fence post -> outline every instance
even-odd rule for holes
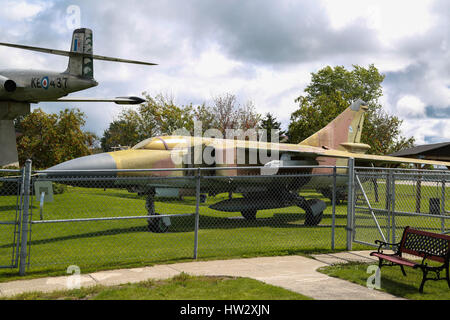
[[[442,188],[441,211],[441,215],[444,216],[446,215],[445,206],[445,202],[446,182],[445,178],[443,178],[442,183]],[[445,218],[442,218],[441,221],[441,233],[444,234],[445,232]]]
[[[25,163],[24,173],[23,206],[22,211],[21,209],[22,214],[21,223],[21,243],[20,256],[19,273],[21,276],[25,275],[26,264],[27,256],[27,243],[29,227],[29,217],[30,195],[31,173],[31,167],[32,161],[28,159]]]
[[[354,158],[349,158],[348,163],[348,194],[347,199],[348,197],[347,214],[347,227],[346,225],[347,234],[346,247],[348,251],[352,250],[353,230],[354,210],[354,201],[353,197],[355,184],[354,186]]]
[[[196,205],[195,220],[194,241],[194,259],[197,259],[198,255],[198,239],[199,219],[199,215],[200,195],[200,179],[201,177],[200,172],[201,174],[200,168],[197,169],[196,182]]]
[[[396,237],[396,230],[395,211],[395,201],[396,203],[395,194],[396,190],[395,185],[395,174],[391,171],[390,170],[391,190],[391,205],[390,207],[392,220],[391,218],[392,224],[392,239],[387,241],[392,241],[392,243],[396,243],[397,242]]]
[[[332,201],[332,221],[331,240],[331,249],[334,250],[335,248],[335,222],[336,202],[336,177],[336,166],[334,166],[333,171],[333,182]]]

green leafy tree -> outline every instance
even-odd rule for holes
[[[101,140],[102,149],[105,151],[110,151],[112,147],[125,146],[131,146],[147,138],[160,135],[183,134],[194,135],[194,121],[202,121],[202,133],[211,128],[218,129],[225,135],[226,129],[235,129],[240,128],[246,130],[250,128],[257,129],[261,118],[259,114],[255,112],[255,107],[251,101],[247,102],[243,107],[238,106],[235,95],[228,94],[216,97],[213,106],[208,106],[204,104],[194,106],[192,103],[188,105],[176,105],[172,97],[159,94],[153,97],[146,93],[144,93],[146,101],[136,109],[126,109],[122,111],[118,118],[113,121],[105,131]]]
[[[85,123],[85,114],[78,109],[66,109],[56,114],[48,114],[40,109],[36,109],[16,123],[16,128],[22,133],[17,139],[19,162],[22,166],[27,159],[31,159],[35,168],[46,168],[71,159],[91,154],[90,150],[94,145],[98,138],[92,133],[83,131],[81,128]]]
[[[414,146],[414,138],[412,137],[407,138],[400,135],[400,128],[402,121],[398,118],[394,116],[390,116],[381,109],[377,109],[370,114],[370,121],[365,122],[364,128],[363,128],[361,140],[372,146],[368,153],[377,154],[390,154],[405,149],[410,148]],[[368,143],[369,140],[372,143]]]
[[[139,114],[135,110],[131,109],[124,109],[120,115],[118,120],[114,120],[104,132],[101,141],[101,146],[102,150],[106,152],[113,150],[114,147],[123,147],[127,146],[130,147],[136,144],[145,138],[139,131],[140,121]]]
[[[190,132],[192,132],[194,127],[193,116],[193,109],[192,105],[184,106],[177,106],[174,101],[173,97],[169,97],[159,94],[154,98],[147,94],[145,94],[146,102],[140,105],[138,112],[141,118],[140,125],[140,130],[148,136],[161,135],[170,135],[176,130],[184,128]]]
[[[177,129],[185,128],[191,134],[194,128],[194,109],[192,105],[184,106],[176,106],[172,98],[160,94],[153,98],[149,94],[145,93],[146,102],[138,106],[137,110],[132,108],[124,109],[114,121],[110,123],[109,127],[105,130],[101,139],[101,146],[104,151],[111,151],[114,147],[125,146],[132,146],[143,140],[153,136],[173,134]]]
[[[382,95],[382,88],[381,84],[384,79],[384,75],[380,74],[377,68],[372,64],[366,68],[353,64],[353,70],[349,71],[342,66],[331,67],[327,66],[316,73],[312,73],[311,82],[304,90],[305,94],[298,97],[295,102],[299,104],[299,108],[291,114],[291,120],[288,130],[288,135],[290,143],[299,143],[325,126],[346,109],[350,104],[358,99],[362,99],[366,102],[369,109],[366,115],[361,141],[372,146],[368,153],[379,154],[388,154],[413,145],[414,137],[407,138],[400,136],[400,127],[402,122],[398,117],[390,115],[383,111],[379,99]]]
[[[271,136],[277,132],[279,139],[280,142],[284,140],[285,136],[285,132],[281,130],[281,122],[276,121],[276,117],[269,112],[270,113],[266,113],[265,117],[261,120],[261,123],[260,128],[265,130],[267,134],[267,142],[271,142],[272,141]]]
[[[216,120],[215,116],[210,107],[209,107],[204,103],[194,108],[193,112],[195,121],[200,122],[202,130],[202,134],[207,130],[214,127],[215,122]]]

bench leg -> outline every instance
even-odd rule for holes
[[[449,270],[449,266],[447,266],[446,271],[446,279],[449,287],[450,289],[450,279]]]
[[[400,265],[401,270],[404,276],[406,276],[406,273],[403,265]]]
[[[423,293],[424,285],[427,279],[427,275],[428,271],[426,269],[422,269],[423,275],[423,277],[419,290],[420,293]]]

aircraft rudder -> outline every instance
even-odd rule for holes
[[[85,55],[74,55],[69,57],[69,61],[68,72],[73,75],[79,76],[90,79],[93,79],[93,59],[88,55],[93,55],[93,37],[92,30],[87,28],[74,29],[73,33],[70,51],[74,53],[80,53]]]
[[[359,99],[354,102],[338,116],[326,126],[300,143],[300,145],[306,145],[334,149],[340,149],[344,148],[347,149],[346,145],[357,145],[362,147],[362,144],[360,144],[361,134],[363,126],[364,118],[365,113],[368,109],[365,102]]]

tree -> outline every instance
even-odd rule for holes
[[[215,119],[216,121],[215,116],[212,111],[210,107],[206,106],[205,102],[204,104],[198,106],[194,108],[193,112],[195,121],[200,122],[202,127],[202,131],[201,134],[203,135],[204,132],[209,129],[214,127]]]
[[[398,117],[390,115],[383,111],[379,99],[382,95],[382,88],[381,84],[384,79],[384,75],[380,74],[377,68],[372,64],[366,68],[353,64],[353,70],[349,71],[342,66],[331,67],[327,66],[316,73],[312,73],[311,82],[304,90],[305,94],[298,97],[295,102],[299,104],[299,108],[291,114],[291,120],[288,130],[288,135],[290,143],[299,143],[325,126],[346,109],[350,104],[358,99],[362,99],[366,102],[369,109],[367,113],[362,134],[361,142],[370,145],[369,153],[376,154],[387,154],[397,151],[401,148],[412,146],[414,142],[414,137],[407,138],[400,136],[400,126],[402,122]]]
[[[145,96],[147,101],[139,107],[139,112],[141,119],[141,125],[140,129],[142,133],[146,133],[148,136],[159,135],[170,135],[175,131],[183,128],[192,134],[194,127],[194,120],[193,105],[181,106],[177,106],[174,101],[173,97],[170,97],[159,94],[154,98],[147,94]]]
[[[19,162],[22,166],[27,159],[31,159],[35,168],[46,168],[71,159],[91,154],[90,149],[98,139],[93,133],[85,132],[81,129],[85,122],[85,114],[78,109],[66,109],[56,114],[48,114],[40,109],[36,109],[16,123],[16,127],[23,134],[17,138],[17,143]]]
[[[253,102],[249,100],[246,103],[243,107],[238,109],[238,127],[243,130],[245,131],[250,129],[254,129],[257,130],[260,126],[261,119],[261,115],[255,111],[255,107]]]
[[[370,114],[370,121],[366,122],[363,128],[361,140],[365,143],[368,143],[365,141],[372,141],[369,152],[373,154],[390,154],[405,149],[410,148],[414,146],[414,137],[407,138],[400,135],[400,126],[402,122],[397,117],[391,116],[386,113],[381,109],[377,109]]]
[[[271,138],[273,134],[278,134],[279,139],[277,140],[281,141],[284,140],[284,136],[285,132],[281,130],[281,123],[277,121],[276,120],[275,116],[274,116],[269,112],[270,113],[266,113],[265,117],[261,120],[260,128],[266,131],[267,137],[267,142],[272,142]]]
[[[154,136],[163,135],[170,135],[178,129],[185,128],[189,133],[193,133],[194,121],[193,105],[183,106],[176,106],[172,97],[164,96],[160,94],[153,98],[149,94],[144,93],[147,101],[140,105],[137,110],[130,108],[122,110],[117,119],[111,122],[107,130],[105,130],[101,139],[101,146],[104,151],[111,151],[112,147],[125,146],[132,146],[143,140]]]
[[[225,137],[226,129],[236,129],[238,126],[238,116],[239,118],[238,106],[236,102],[236,96],[231,94],[225,94],[225,95],[214,97],[214,104],[211,109],[211,111],[214,116],[215,121],[213,122],[214,128],[220,130]]]
[[[250,128],[257,128],[260,120],[260,115],[255,112],[253,103],[249,101],[241,108],[236,102],[236,97],[231,94],[222,95],[214,98],[214,105],[210,107],[203,104],[195,106],[192,104],[179,106],[175,104],[173,97],[159,94],[152,98],[148,93],[144,93],[147,102],[140,104],[137,110],[131,108],[123,110],[116,120],[114,120],[104,132],[101,142],[103,151],[110,151],[112,147],[122,145],[132,146],[143,140],[151,137],[160,135],[185,134],[193,136],[194,132],[194,121],[201,121],[202,125],[202,134],[209,129],[218,129],[226,138],[226,130],[240,128],[246,130]]]
[[[126,146],[132,146],[136,144],[145,138],[141,135],[139,131],[140,121],[139,114],[135,110],[127,109],[123,110],[118,120],[114,120],[104,132],[101,141],[101,147],[104,152],[111,151],[113,147]]]
[[[227,130],[233,129],[246,131],[250,129],[255,129],[255,132],[259,127],[261,119],[261,115],[255,111],[254,103],[250,100],[248,101],[241,107],[237,102],[236,96],[227,92],[226,94],[217,96],[213,99],[213,106],[207,109],[213,120],[208,127],[211,128],[218,129],[226,139],[227,134]]]

